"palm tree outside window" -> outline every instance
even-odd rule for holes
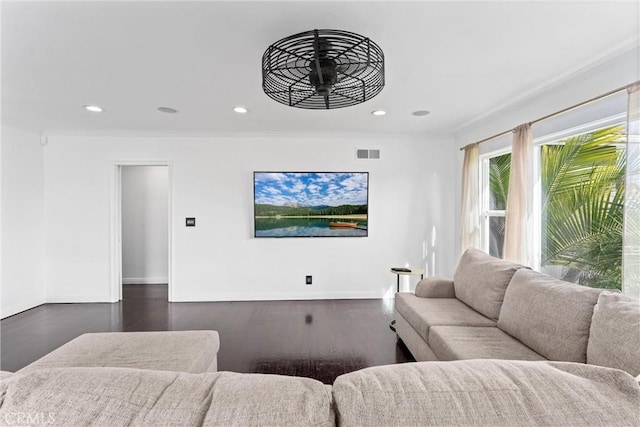
[[[622,289],[622,248],[625,166],[624,125],[620,124],[570,136],[561,140],[537,145],[539,152],[539,172],[541,189],[538,202],[540,262],[541,271],[561,279],[592,287]],[[504,237],[504,219],[509,176],[510,153],[502,153],[486,156],[483,160],[483,242],[485,249],[494,256],[501,256]]]

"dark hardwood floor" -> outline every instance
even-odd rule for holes
[[[81,334],[89,332],[178,330],[217,330],[220,335],[221,346],[218,356],[218,367],[220,371],[273,373],[311,377],[331,384],[336,376],[365,367],[413,361],[412,357],[388,326],[393,316],[393,300],[339,300],[167,303],[167,285],[125,285],[122,302],[113,304],[46,304],[0,321],[0,369],[8,371],[16,371]]]

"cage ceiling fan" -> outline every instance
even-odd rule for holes
[[[264,93],[278,102],[292,107],[308,109],[335,109],[359,104],[376,96],[384,87],[384,55],[382,49],[368,38],[351,32],[336,30],[316,30],[299,33],[282,39],[267,47],[262,59],[262,80]]]

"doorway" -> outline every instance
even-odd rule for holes
[[[116,164],[115,221],[114,232],[115,236],[114,279],[113,300],[118,301],[127,298],[149,298],[171,300],[171,227],[170,166],[165,163]]]

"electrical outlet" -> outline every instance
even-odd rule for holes
[[[306,285],[311,285],[312,283],[312,277],[311,275],[307,275],[305,281]]]

